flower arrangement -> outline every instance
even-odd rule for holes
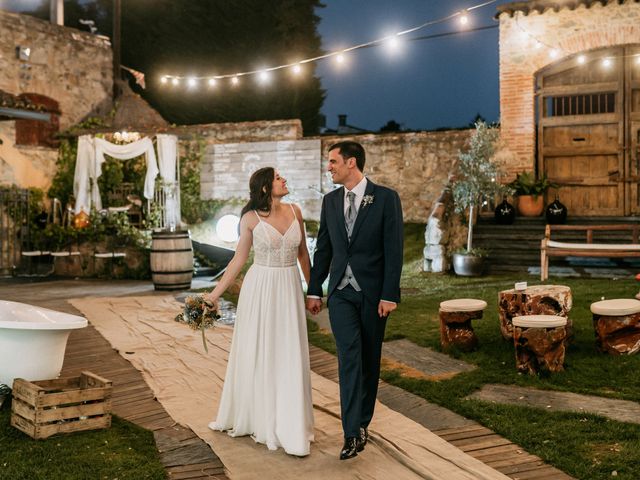
[[[175,317],[175,321],[187,324],[193,330],[201,329],[204,349],[208,354],[208,349],[205,336],[205,329],[214,326],[214,322],[221,317],[217,314],[217,308],[212,304],[206,301],[202,296],[196,295],[186,297],[183,311]]]

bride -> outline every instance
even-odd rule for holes
[[[213,430],[227,431],[231,436],[251,435],[256,442],[266,444],[271,451],[281,447],[290,455],[308,456],[313,438],[313,417],[310,378],[310,371],[304,297],[296,259],[308,284],[310,273],[310,261],[305,239],[303,220],[298,205],[282,203],[282,198],[289,193],[286,182],[271,166],[256,171],[250,178],[250,200],[242,210],[239,239],[235,254],[221,279],[211,293],[203,295],[206,300],[217,305],[218,299],[234,280],[246,262],[253,245],[255,260],[245,276],[238,300],[236,320],[223,390],[216,420],[208,425]]]

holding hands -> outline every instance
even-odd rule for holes
[[[318,298],[307,297],[306,302],[306,309],[311,313],[316,316],[322,309],[322,299]]]

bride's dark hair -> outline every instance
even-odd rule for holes
[[[255,171],[251,176],[249,182],[250,194],[250,198],[248,202],[243,208],[241,212],[241,216],[251,210],[257,210],[263,212],[271,212],[271,196],[272,186],[275,176],[275,169],[272,167],[265,167]]]

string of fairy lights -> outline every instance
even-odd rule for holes
[[[551,45],[547,42],[528,31],[520,24],[519,19],[516,13],[515,24],[519,31],[523,39],[532,44],[536,50],[546,49],[550,59],[556,59],[561,56],[568,56],[572,54],[558,46]],[[640,68],[640,53],[629,55],[612,55],[598,56],[595,58],[590,58],[586,53],[580,53],[575,58],[575,62],[579,65],[585,65],[594,61],[599,62],[601,67],[606,68],[611,68],[614,64],[615,58],[634,58],[634,64]]]
[[[470,24],[469,14],[478,9],[494,4],[498,0],[489,0],[453,13],[444,17],[427,21],[417,26],[413,27],[363,43],[354,45],[313,57],[297,60],[293,62],[264,68],[232,73],[205,76],[164,74],[159,77],[160,85],[178,87],[185,84],[187,88],[195,89],[202,84],[213,88],[221,82],[229,82],[232,87],[240,84],[242,78],[249,77],[255,77],[260,83],[265,84],[269,82],[274,71],[288,71],[294,76],[299,76],[303,74],[305,65],[326,60],[332,60],[338,67],[346,64],[350,53],[366,48],[384,46],[393,51],[399,48],[401,43],[404,39],[417,40],[416,38],[410,39],[408,35],[431,26],[451,21],[457,21],[460,28],[467,29]],[[420,37],[424,39],[429,37]]]

